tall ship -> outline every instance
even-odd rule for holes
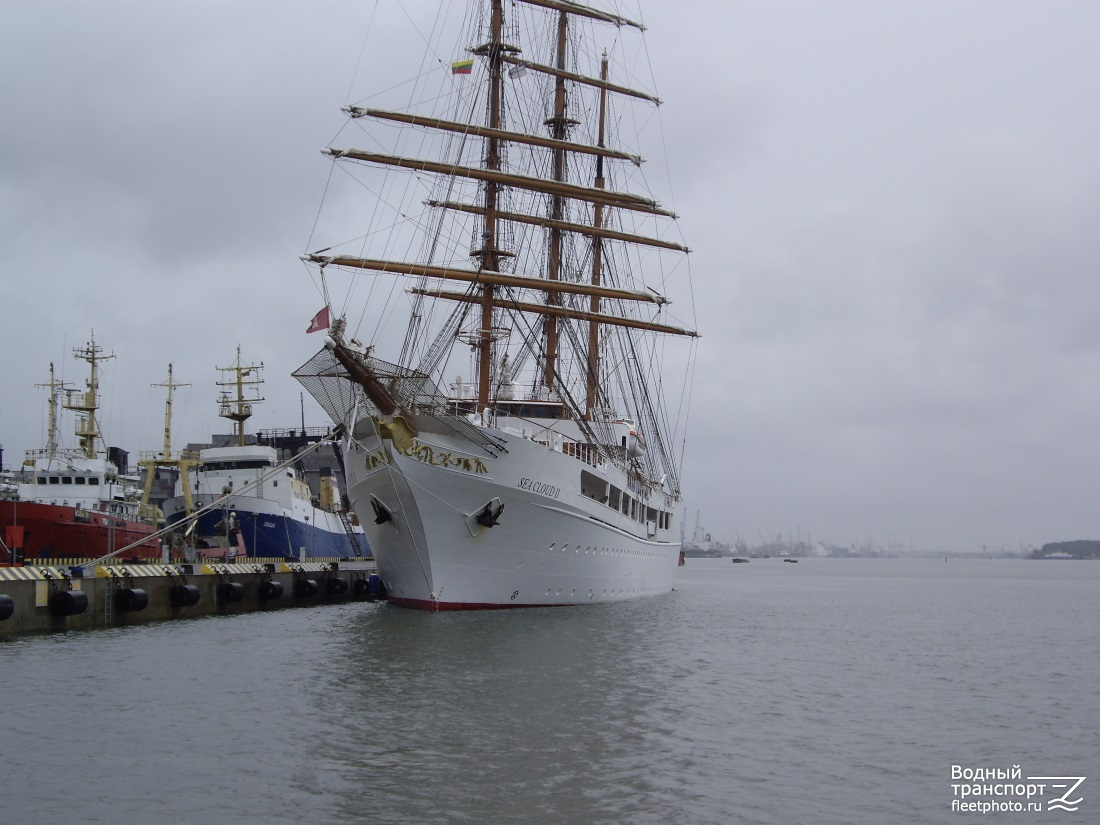
[[[140,483],[137,475],[128,475],[128,452],[115,448],[104,449],[97,414],[100,407],[100,364],[114,356],[105,354],[92,335],[90,342],[73,350],[74,357],[88,363],[89,373],[82,393],[57,380],[52,362],[49,381],[38,386],[48,390],[48,430],[46,447],[28,450],[21,470],[0,483],[0,563],[32,562],[36,560],[73,561],[99,558],[124,550],[120,558],[131,560],[153,560],[162,558],[159,540],[150,537],[156,528],[152,521],[140,516]],[[59,407],[77,414],[77,448],[66,448],[59,445],[58,430]]]
[[[174,496],[162,504],[168,525],[186,523],[177,539],[177,553],[199,559],[266,559],[335,561],[370,557],[369,545],[355,517],[344,509],[336,466],[318,467],[318,489],[315,493],[304,476],[303,459],[285,460],[279,446],[292,443],[308,451],[308,442],[320,447],[321,437],[310,439],[305,427],[292,439],[286,432],[263,437],[246,435],[246,423],[253,413],[253,406],[265,400],[257,393],[263,364],[244,364],[238,347],[235,365],[218,369],[223,373],[218,415],[233,422],[231,443],[184,452],[193,458],[179,473]]]
[[[491,1],[471,8],[450,64],[420,75],[396,108],[349,106],[343,109],[368,148],[322,149],[373,195],[365,215],[369,225],[344,246],[335,242],[302,257],[324,290],[325,306],[306,330],[327,329],[324,348],[294,373],[341,428],[350,501],[366,531],[387,596],[396,604],[432,611],[605,603],[671,591],[681,549],[682,486],[676,451],[683,440],[694,332],[669,316],[667,290],[688,271],[685,245],[663,236],[675,231],[674,215],[650,194],[628,191],[645,186],[638,136],[625,134],[625,126],[654,122],[659,99],[625,74],[647,60],[639,22],[564,0]],[[332,307],[333,278],[371,291],[365,309]],[[663,394],[679,405],[677,430],[664,409]],[[447,56],[452,46],[431,43],[431,54]],[[387,335],[401,312],[401,336]],[[370,316],[353,330],[345,318]],[[391,77],[380,86],[401,88]]]

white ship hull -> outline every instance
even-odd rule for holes
[[[365,531],[390,600],[400,605],[432,610],[479,609],[565,605],[620,601],[670,592],[680,555],[678,512],[661,529],[610,508],[607,503],[586,495],[603,479],[625,485],[625,473],[609,463],[598,467],[539,443],[498,430],[487,430],[507,448],[495,454],[460,438],[429,434],[400,450],[390,439],[380,439],[369,422],[359,428],[359,437],[344,443],[350,501]],[[476,521],[488,504],[494,513],[503,504],[496,525],[487,528]]]

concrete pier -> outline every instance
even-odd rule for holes
[[[366,563],[285,563],[132,564],[89,567],[0,567],[0,636],[133,625],[165,620],[182,619],[384,598],[374,566]]]

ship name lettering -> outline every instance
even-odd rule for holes
[[[430,446],[413,440],[412,445],[406,448],[398,448],[398,451],[407,456],[432,466],[451,468],[462,471],[483,474],[488,473],[488,469],[480,459],[442,451],[438,453]]]
[[[556,499],[560,497],[560,488],[556,486],[543,482],[524,477],[520,479],[518,486],[521,489]]]

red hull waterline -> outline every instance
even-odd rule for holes
[[[127,520],[90,510],[79,510],[73,507],[22,501],[0,501],[0,524],[5,542],[24,561],[43,559],[96,559],[135,542],[142,542],[119,556],[118,560],[160,560],[161,552],[159,540],[147,538],[155,531],[152,525]]]
[[[460,602],[444,602],[428,600],[392,597],[387,597],[387,601],[391,604],[403,607],[433,612],[454,611],[495,610],[553,607],[560,607],[579,606],[581,602],[534,604]]]

